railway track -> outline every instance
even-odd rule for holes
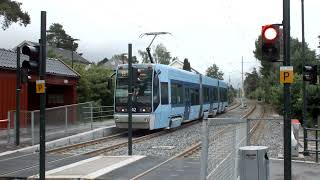
[[[123,132],[116,134],[98,139],[85,142],[57,148],[53,149],[47,151],[47,153],[52,154],[66,154],[69,156],[58,158],[54,160],[48,161],[47,164],[53,164],[70,159],[83,155],[92,156],[103,154],[114,150],[122,148],[127,146],[127,138],[120,143],[119,142],[105,147],[93,147],[94,146],[99,146],[103,144],[107,143],[111,141],[116,141],[123,137],[127,132]],[[161,131],[133,139],[133,143],[137,143],[169,133],[198,123],[201,121],[191,121],[191,122],[183,124],[180,128]],[[18,173],[32,169],[37,168],[40,164],[30,164],[30,166],[13,171],[0,174],[0,176],[6,176],[11,174]],[[230,111],[240,106],[239,102],[229,107],[226,112]],[[28,154],[22,156],[34,155],[34,153]],[[92,146],[93,148],[87,148]]]
[[[201,142],[200,142],[192,145],[181,152],[177,154],[157,165],[130,179],[131,180],[136,180],[144,176],[152,171],[165,164],[175,159],[181,158],[184,157],[184,158],[192,156],[197,153],[201,150]],[[256,108],[256,104],[255,104],[245,112],[241,117],[241,118],[245,118],[249,116],[255,109]],[[225,129],[221,129],[217,132],[217,136],[221,135],[227,130]],[[229,108],[228,111],[240,106],[240,104],[236,104],[234,108]],[[215,137],[214,139],[213,137],[213,141],[217,139],[219,137]]]
[[[195,154],[200,152],[201,148],[201,143],[197,143],[188,148],[184,151],[182,153],[178,154],[176,158],[187,158],[193,156]],[[252,113],[253,113],[256,108],[256,104],[255,104],[250,108],[247,110],[241,118],[246,118]],[[213,141],[217,140],[219,135],[221,135],[226,132],[226,128],[218,130],[217,135],[210,140]],[[240,107],[240,104],[239,105]]]
[[[265,126],[265,122],[262,121],[264,120],[257,120],[258,122],[257,121],[251,129],[250,128],[249,135],[250,139],[249,141],[253,143],[251,144],[257,144],[259,140],[263,134],[263,130]],[[259,118],[261,119],[265,117],[266,113],[266,111],[265,106],[262,106],[262,112]]]
[[[92,156],[101,154],[109,152],[118,149],[122,148],[127,146],[128,144],[126,140],[121,140],[124,142],[114,144],[110,146],[106,146],[104,147],[103,143],[104,144],[121,137],[123,135],[127,133],[125,131],[124,133],[120,133],[115,135],[110,136],[94,140],[76,144],[71,145],[67,146],[61,147],[47,151],[47,153],[58,154],[73,154],[86,155],[90,155]],[[169,133],[175,130],[178,130],[182,128],[185,128],[194,124],[196,124],[200,122],[198,121],[195,121],[184,124],[179,128],[168,131],[166,130],[154,133],[133,139],[133,143],[137,143],[156,137]],[[240,106],[240,102],[238,102],[226,109],[226,112],[230,111]],[[88,148],[91,150],[85,151],[87,150],[82,150],[86,152],[81,152],[81,150],[91,146],[95,146],[99,144],[99,148]],[[80,149],[80,151],[77,151],[74,153],[71,152],[77,150],[75,149]]]

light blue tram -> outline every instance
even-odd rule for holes
[[[213,116],[224,111],[228,105],[227,94],[227,84],[222,81],[179,69],[170,66],[159,64],[133,64],[133,92],[132,99],[133,103],[132,110],[132,127],[135,129],[149,129],[172,128],[180,126],[181,123],[199,119],[203,117]],[[116,74],[116,81],[114,103],[115,107],[114,112],[115,123],[118,128],[128,128],[128,122],[127,104],[128,96],[128,65],[119,65]]]

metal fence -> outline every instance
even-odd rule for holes
[[[307,146],[304,151],[304,152],[306,155],[310,155],[315,154],[315,162],[318,163],[319,161],[319,152],[320,152],[318,143],[320,142],[319,134],[320,128],[319,130],[318,125],[315,125],[315,128],[304,128],[304,131],[306,131],[306,138],[304,138],[304,142],[305,140],[307,144]],[[311,145],[312,143],[314,144],[313,146]],[[308,143],[310,142],[311,144]],[[315,134],[312,134],[313,133]]]
[[[268,154],[272,157],[278,157],[278,153],[282,154],[283,140],[283,124],[282,126],[283,119],[277,118],[252,119],[230,118],[210,118],[208,119],[204,119],[202,123],[202,141],[201,164],[201,180],[209,180],[213,179],[218,180],[235,180],[239,177],[238,170],[239,156],[238,151],[240,147],[251,145],[261,146],[265,146],[269,147]]]
[[[215,118],[210,118],[203,121],[202,128],[202,141],[201,164],[201,180],[209,180],[213,179],[217,180],[222,179],[228,179],[232,180],[237,179],[238,175],[238,151],[239,147],[245,146],[247,142],[247,119]]]
[[[100,127],[104,125],[106,121],[112,119],[113,106],[106,106],[96,107],[93,102],[85,102],[87,103],[82,103],[63,106],[51,108],[47,108],[45,113],[46,127],[46,141],[52,140],[92,129],[96,127]],[[20,127],[21,141],[33,145],[39,143],[40,112],[39,109],[34,111],[20,111]],[[14,124],[16,116],[16,111],[8,111],[8,141],[13,143],[15,135]]]
[[[4,137],[5,138],[0,138],[0,142],[3,141],[1,142],[8,143],[9,141],[9,135],[8,137],[10,130],[10,124],[8,119],[2,119],[4,120],[0,120],[0,137]]]
[[[83,107],[84,111],[85,112],[83,113],[88,115],[87,118],[88,119],[92,117],[94,119],[91,121],[103,121],[113,119],[113,112],[114,114],[113,106],[94,106],[96,107],[91,106],[89,107]]]

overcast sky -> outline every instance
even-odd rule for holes
[[[173,34],[160,36],[155,40],[154,45],[161,43],[165,45],[172,56],[176,56],[182,61],[186,56],[193,67],[203,73],[212,63],[216,63],[225,74],[225,79],[228,80],[230,74],[232,83],[237,87],[241,74],[241,56],[244,60],[244,72],[250,72],[255,67],[259,67],[259,62],[253,57],[254,43],[261,31],[261,25],[282,22],[282,0],[196,0],[191,1],[183,0],[94,0],[87,1],[81,0],[17,0],[23,3],[22,9],[28,12],[31,18],[31,24],[26,27],[15,24],[5,31],[0,29],[0,48],[10,49],[24,40],[38,41],[40,34],[40,10],[47,10],[47,29],[53,22],[62,24],[67,33],[73,37],[80,39],[78,51],[82,53],[84,57],[92,61],[96,62],[106,57],[110,58],[113,54],[127,52],[127,44],[132,42],[134,55],[138,55],[138,49],[144,50],[151,41],[151,37],[138,38],[141,33],[156,31],[166,31]],[[320,0],[305,0],[305,33],[306,41],[311,49],[316,49],[318,45],[318,35],[320,35],[320,24],[318,18],[320,14]],[[291,36],[301,39],[301,0],[291,0]]]

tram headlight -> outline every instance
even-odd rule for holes
[[[151,112],[151,107],[141,107],[140,109],[139,107],[139,112],[145,113],[150,112]]]
[[[117,106],[119,107],[116,107],[116,112],[127,112],[127,108],[121,106]]]

